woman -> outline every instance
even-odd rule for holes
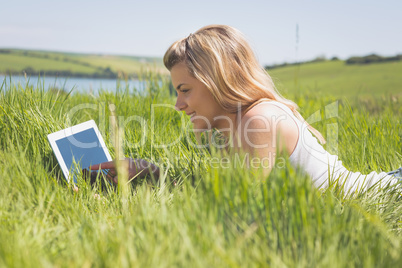
[[[185,112],[190,118],[196,131],[215,129],[219,130],[227,139],[233,142],[229,144],[235,151],[240,150],[247,153],[251,156],[266,160],[268,164],[262,165],[268,174],[274,164],[277,151],[287,153],[290,157],[290,162],[296,167],[301,167],[312,179],[316,187],[328,187],[328,178],[337,179],[343,184],[346,192],[353,192],[357,190],[366,190],[375,184],[382,187],[388,184],[395,184],[402,173],[402,168],[389,175],[383,172],[378,174],[373,172],[366,176],[359,173],[350,173],[342,164],[337,157],[326,152],[318,142],[325,143],[323,136],[305,121],[299,113],[295,103],[282,97],[276,90],[271,78],[260,66],[251,48],[239,31],[231,27],[223,25],[211,25],[202,28],[189,36],[173,43],[164,56],[164,64],[170,72],[173,85],[177,92],[176,110]],[[129,176],[143,175],[153,171],[156,176],[160,175],[158,167],[143,160],[137,160],[129,159]],[[92,169],[111,169],[114,181],[118,183],[113,162],[93,166]]]

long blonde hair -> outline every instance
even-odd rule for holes
[[[268,99],[277,101],[289,107],[297,118],[306,124],[311,132],[319,139],[322,144],[326,142],[320,132],[307,123],[297,110],[297,105],[292,101],[281,96],[275,87],[271,77],[259,64],[250,46],[240,31],[232,27],[224,25],[210,25],[202,28],[185,38],[179,40],[172,44],[166,52],[163,59],[167,69],[171,70],[173,66],[179,63],[184,62],[188,68],[190,74],[203,83],[210,91],[218,103],[227,111],[231,113],[238,112],[240,102],[240,108],[243,112],[254,103],[262,99]]]

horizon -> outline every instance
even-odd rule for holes
[[[383,2],[357,0],[352,2],[344,0],[333,3],[324,3],[312,0],[308,0],[301,3],[297,1],[286,1],[280,2],[252,0],[247,2],[223,0],[219,1],[190,2],[181,0],[173,0],[168,3],[156,0],[144,2],[118,0],[114,2],[88,0],[83,2],[75,0],[60,6],[49,0],[39,0],[34,3],[26,0],[15,2],[7,2],[0,20],[0,48],[4,48],[87,54],[117,55],[139,57],[162,58],[165,51],[173,42],[208,24],[227,24],[239,29],[246,37],[254,50],[261,65],[268,65],[311,60],[318,57],[346,59],[352,56],[365,56],[373,53],[383,56],[402,54],[402,36],[397,34],[402,27],[402,17],[398,14],[402,7],[402,2],[391,0]]]
[[[163,55],[162,57],[142,55],[130,55],[124,54],[102,53],[88,53],[84,52],[64,51],[55,50],[41,49],[32,49],[12,47],[0,47],[0,50],[13,50],[28,51],[32,51],[46,53],[57,53],[64,54],[87,55],[105,56],[120,57],[128,57],[139,58],[163,60]],[[344,61],[352,57],[363,57],[372,55],[376,55],[381,57],[398,56],[402,55],[402,53],[397,53],[393,55],[385,55],[373,52],[369,54],[361,55],[352,55],[347,58],[340,58],[336,56],[332,57],[325,57],[324,60],[330,60],[335,57],[339,60]],[[313,58],[295,62],[281,62],[273,64],[266,64],[262,65],[264,67],[268,66],[272,66],[286,64],[295,64],[302,63],[300,64],[307,63],[313,61],[320,56]]]

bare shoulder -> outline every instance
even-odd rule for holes
[[[264,102],[252,108],[243,116],[238,129],[238,136],[243,144],[260,148],[270,148],[272,149],[279,145],[281,150],[285,149],[289,155],[292,153],[298,141],[299,133],[297,125],[292,116],[285,110],[269,102]]]

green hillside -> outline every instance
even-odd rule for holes
[[[6,74],[10,73],[15,74],[21,74],[25,72],[30,75],[36,75],[40,73],[44,73],[48,75],[53,75],[85,77],[117,77],[119,73],[124,73],[125,75],[134,76],[145,70],[149,69],[157,71],[164,71],[164,67],[160,58],[143,57],[112,55],[88,54],[71,53],[44,51],[23,50],[11,49],[0,49],[0,73]]]
[[[352,99],[357,98],[398,97],[402,95],[402,61],[389,62],[360,65],[349,65],[342,61],[333,61],[313,62],[276,68],[269,71],[274,80],[277,87],[285,96],[288,94],[293,95],[299,92],[309,92],[320,95],[331,95],[336,97]],[[21,74],[25,72],[29,75],[36,75],[41,74],[74,77],[102,77],[115,78],[120,74],[135,76],[145,70],[150,70],[167,73],[162,63],[162,59],[158,58],[112,55],[70,53],[11,49],[0,49],[0,74]]]
[[[343,61],[323,61],[325,62],[308,63],[284,67],[268,71],[274,80],[279,91],[286,95],[287,93],[294,94],[301,91],[305,92],[307,91],[317,94],[332,95],[338,97],[344,97],[351,98],[358,97],[402,96],[402,61],[397,62],[379,63],[363,65],[348,65]]]

